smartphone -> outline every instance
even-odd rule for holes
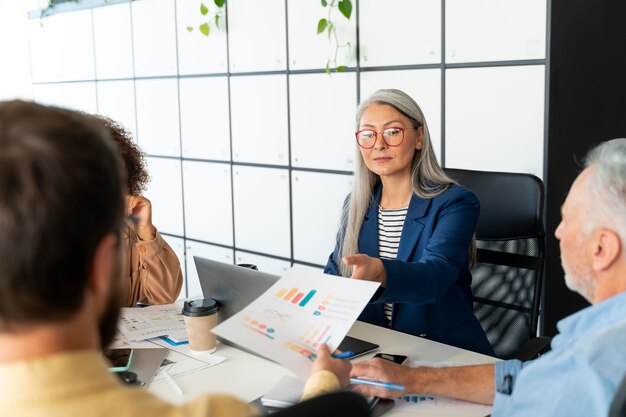
[[[391,361],[397,364],[402,365],[406,362],[408,358],[406,355],[402,355],[383,353],[378,353],[374,355],[374,358],[380,358]]]
[[[121,349],[103,349],[103,355],[107,360],[109,364],[109,370],[113,372],[125,372],[129,370],[131,363],[133,355],[133,349],[127,348],[123,348]]]
[[[377,417],[385,413],[391,409],[395,405],[395,401],[391,399],[385,399],[378,397],[370,397],[369,400],[370,409],[372,417]],[[383,353],[378,353],[374,355],[374,358],[380,358],[391,361],[397,364],[402,365],[406,362],[408,358],[406,355],[402,355]]]

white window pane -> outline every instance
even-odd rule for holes
[[[337,51],[337,59],[336,66],[331,62],[331,68],[342,65],[352,67],[356,66],[356,10],[357,2],[352,1],[353,10],[349,21],[335,7],[330,18],[335,26],[340,46],[350,43],[350,46],[343,47],[336,51],[335,43],[329,41],[328,32],[317,33],[318,21],[322,18],[328,18],[328,8],[322,7],[319,1],[288,0],[289,38],[289,63],[290,69],[302,69],[325,68],[327,61],[334,58]]]
[[[183,165],[185,196],[185,221],[186,237],[226,245],[233,245],[231,173],[230,165],[202,162],[185,161]]]
[[[230,62],[231,72],[279,70],[286,68],[285,53],[286,49],[285,28],[285,0],[239,0],[228,3],[228,27]]]
[[[111,5],[104,7],[93,8],[94,39],[95,47],[96,72],[98,79],[124,78],[133,76],[133,58],[132,53],[133,47],[132,43],[130,3],[123,4]]]
[[[311,272],[320,273],[320,274],[323,273],[324,268],[319,267],[313,267],[309,265],[299,264],[298,262],[294,262],[294,265],[298,265],[303,268],[310,270]]]
[[[546,25],[546,0],[516,0],[512,1],[492,0],[446,0],[446,63],[533,59],[545,59]]]
[[[178,105],[178,88],[176,79],[150,79],[146,80],[136,80],[137,120],[137,128],[138,142],[144,151],[151,155],[180,156],[179,122]]]
[[[356,85],[355,74],[346,73],[342,74],[334,74],[330,77],[325,74],[306,74],[290,76],[291,136],[292,166],[342,170],[350,171],[354,169],[354,138],[355,126],[354,117],[356,106]]]
[[[179,160],[166,159],[160,158],[147,158],[148,162],[148,170],[151,180],[145,195],[152,202],[152,217],[154,226],[162,232],[182,236],[184,231],[183,224],[182,190],[181,175],[181,164]]]
[[[106,116],[114,120],[119,123],[132,134],[134,139],[137,140],[136,131],[135,102],[134,81],[130,80],[122,80],[120,81],[113,81],[97,82],[98,109],[98,113]]]
[[[97,112],[96,87],[94,82],[81,82],[75,83],[43,84],[33,85],[33,97],[36,102],[47,105],[53,105],[70,109],[82,111],[93,114]]]
[[[233,146],[233,160],[243,162],[261,163],[279,165],[288,165],[288,131],[287,108],[287,81],[285,75],[270,75],[268,76],[231,77],[231,101]]]
[[[290,245],[289,185],[288,170],[239,166],[233,166],[234,180],[235,243],[238,248],[289,258],[291,254]]]
[[[187,283],[188,297],[202,296],[202,292],[198,277],[198,276],[193,257],[197,256],[233,265],[233,249],[229,249],[213,245],[186,240],[187,266]]]
[[[386,0],[382,8],[380,0],[360,0],[360,61],[362,66],[379,66],[424,64],[441,62],[441,0]]]
[[[291,262],[250,253],[242,251],[235,251],[236,264],[252,264],[257,266],[259,271],[283,277],[287,273],[291,267]]]
[[[183,275],[183,285],[180,293],[178,299],[183,299],[187,297],[186,286],[186,280],[187,278],[185,264],[185,243],[184,239],[172,236],[162,235],[164,239],[170,246],[176,255],[180,263],[181,270]]]
[[[190,158],[221,160],[230,160],[230,134],[228,108],[228,82],[226,77],[207,77],[205,78],[186,78],[180,79],[181,125],[183,156]]]
[[[212,0],[203,2],[209,10],[208,19],[200,14],[200,1],[176,0],[178,52],[178,68],[181,75],[205,73],[222,73],[227,71],[227,63],[225,17],[221,20],[221,30],[217,30],[214,21],[214,14],[218,9]],[[208,38],[198,30],[198,26],[206,22],[210,19],[210,30]],[[193,31],[189,32],[186,27],[194,27]]]
[[[446,167],[493,171],[531,173],[541,178],[543,174],[544,114],[544,88],[545,66],[531,66],[453,69],[446,72]]]
[[[432,144],[435,151],[435,155],[440,159],[441,141],[441,71],[438,69],[426,69],[422,70],[406,70],[365,72],[361,73],[361,99],[365,100],[378,89],[389,88],[399,89],[410,95],[418,104],[424,114],[429,130]]]
[[[173,75],[177,74],[175,19],[175,9],[174,0],[141,0],[132,2],[132,22],[135,75],[143,77],[148,76]]]
[[[351,190],[353,180],[352,176],[333,174],[293,171],[292,175],[293,203],[293,211],[294,259],[321,265],[325,265],[330,254],[334,249],[343,203],[346,197]]]
[[[62,13],[44,18],[42,22],[39,18],[30,19],[30,37],[32,78],[34,82],[88,80],[95,77],[94,60],[93,35],[91,10],[82,10],[74,12]]]

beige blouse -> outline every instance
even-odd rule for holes
[[[134,307],[137,302],[151,304],[164,304],[173,303],[178,297],[182,287],[183,279],[179,260],[169,245],[157,231],[154,241],[141,241],[133,230],[128,228],[124,230],[123,239],[125,257],[122,269],[128,281],[128,286],[124,287],[123,294],[124,306]]]

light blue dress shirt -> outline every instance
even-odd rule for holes
[[[588,307],[560,321],[557,326],[559,333],[552,341],[552,350],[538,359],[523,363],[517,360],[502,361],[495,364],[495,382],[496,392],[492,416],[530,416],[534,417],[577,416],[606,416],[618,385],[626,372],[626,293],[622,293],[596,305]]]

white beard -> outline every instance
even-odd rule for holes
[[[586,300],[591,301],[595,292],[595,283],[590,276],[575,277],[566,270],[564,265],[563,265],[565,272],[565,283],[569,289],[578,293],[583,296]]]

